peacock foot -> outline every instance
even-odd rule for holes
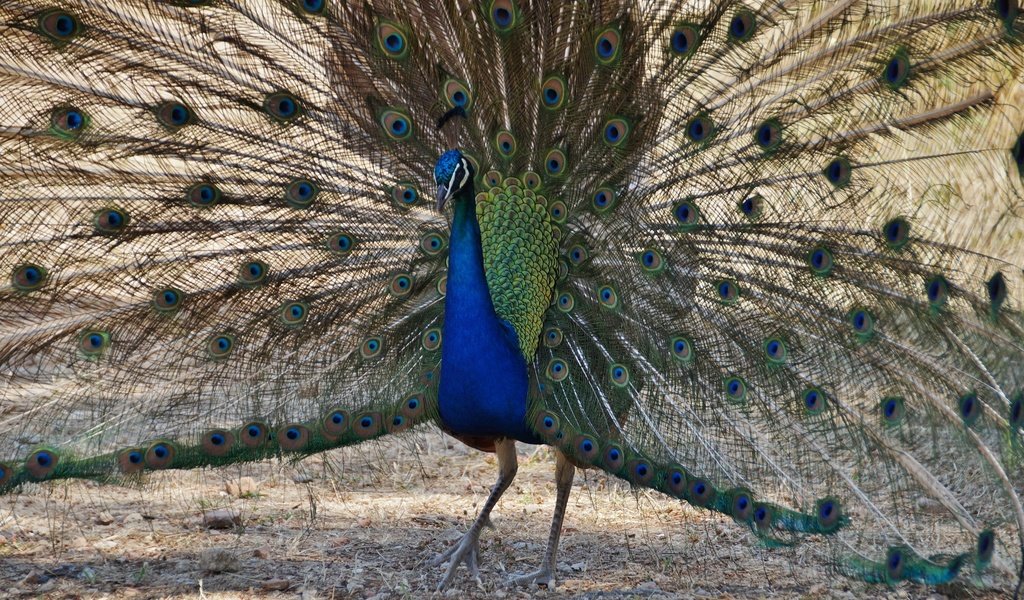
[[[556,586],[556,579],[554,571],[549,567],[545,567],[536,571],[520,576],[514,577],[508,581],[510,585],[522,585],[526,586],[535,585],[539,587],[544,587],[549,590],[553,590]]]
[[[478,567],[479,547],[479,528],[474,527],[463,536],[459,542],[431,560],[430,567],[437,567],[449,561],[449,566],[444,577],[438,586],[436,591],[443,591],[450,583],[460,562],[465,564],[471,576],[477,583],[481,583]]]

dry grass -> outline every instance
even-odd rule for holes
[[[0,597],[79,598],[415,598],[431,596],[444,571],[425,562],[456,541],[475,515],[496,475],[495,457],[472,451],[431,431],[310,459],[298,465],[265,464],[201,473],[167,473],[139,490],[77,482],[42,485],[10,499],[0,516]],[[796,552],[758,548],[740,526],[652,493],[634,494],[619,482],[591,473],[577,475],[559,557],[559,587],[554,591],[504,587],[510,575],[535,569],[542,554],[554,501],[553,462],[547,450],[521,446],[519,475],[493,514],[495,529],[485,530],[482,542],[482,583],[478,585],[461,569],[445,598],[842,598],[997,597],[965,586],[937,591],[917,586],[871,586],[834,577],[817,565],[813,547]],[[202,515],[222,508],[239,512],[241,525],[231,530],[209,529]],[[239,493],[232,485],[249,476],[259,485],[255,493]]]

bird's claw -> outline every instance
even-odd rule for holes
[[[556,583],[556,578],[552,568],[546,567],[525,575],[514,577],[508,581],[510,585],[521,585],[526,586],[535,585],[539,587],[544,587],[549,590],[555,589]]]
[[[479,532],[471,530],[465,534],[459,542],[431,560],[430,566],[435,567],[449,561],[449,566],[442,581],[437,587],[437,591],[443,591],[450,583],[460,562],[464,562],[472,577],[479,585],[480,581],[478,565],[479,549]]]

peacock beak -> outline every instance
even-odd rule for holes
[[[451,195],[449,188],[443,184],[439,184],[437,191],[437,199],[436,208],[438,212],[442,211],[446,203],[449,199]]]

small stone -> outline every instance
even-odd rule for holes
[[[115,520],[113,516],[108,512],[105,511],[100,513],[97,516],[95,520],[96,524],[103,525],[108,525],[112,524]]]
[[[209,573],[216,573],[231,572],[239,570],[240,566],[240,562],[233,552],[222,548],[213,548],[202,551],[199,557],[199,565],[202,570]]]
[[[137,524],[141,523],[145,520],[144,516],[139,513],[130,513],[124,517],[123,522],[125,525],[132,524]]]
[[[102,551],[107,551],[112,550],[118,546],[117,542],[113,540],[108,539],[99,541],[93,544],[93,548]]]
[[[205,512],[203,516],[203,523],[207,528],[214,529],[230,529],[241,525],[241,517],[238,512],[228,509],[218,509],[211,511]]]
[[[370,527],[372,523],[371,519],[367,517],[363,517],[358,520],[357,523],[360,527],[366,528]]]
[[[37,586],[47,582],[52,578],[41,570],[32,570],[26,577],[21,580],[20,584],[27,585]]]
[[[290,581],[285,579],[272,579],[262,583],[261,588],[265,591],[287,591],[292,585]]]
[[[230,495],[237,497],[246,497],[256,495],[258,491],[258,485],[252,477],[242,477],[235,481],[230,481],[225,484],[225,491]]]
[[[253,557],[260,559],[265,559],[269,558],[270,554],[270,548],[265,546],[264,547],[256,548],[253,552]]]

